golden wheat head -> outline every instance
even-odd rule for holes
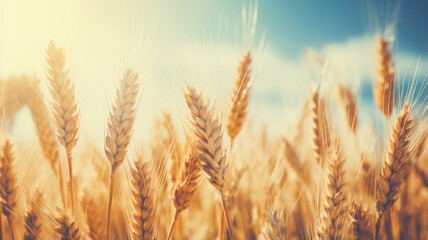
[[[135,118],[137,96],[139,87],[138,74],[129,69],[127,69],[123,74],[119,87],[116,91],[116,99],[114,104],[111,108],[105,142],[105,153],[111,165],[111,171],[114,172],[118,166],[122,163],[126,155],[127,150],[133,131],[133,125]]]

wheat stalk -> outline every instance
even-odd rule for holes
[[[194,194],[198,187],[200,180],[201,176],[201,172],[199,167],[198,162],[194,153],[190,152],[187,156],[183,166],[182,167],[180,173],[179,178],[174,191],[173,201],[176,211],[172,222],[169,230],[168,239],[172,238],[172,233],[176,222],[180,213],[186,209],[189,206]]]
[[[222,126],[218,118],[216,117],[214,108],[209,106],[207,100],[203,97],[202,93],[197,93],[193,87],[188,86],[184,96],[191,113],[190,118],[192,129],[193,141],[197,159],[201,169],[204,172],[207,179],[219,192],[221,196],[222,205],[231,238],[233,238],[232,230],[229,219],[229,214],[226,206],[225,193],[225,180],[228,168],[228,164],[223,146]]]
[[[120,165],[126,157],[127,150],[133,131],[133,125],[135,118],[137,96],[139,87],[138,74],[130,69],[127,69],[124,73],[119,86],[116,91],[116,100],[110,112],[109,120],[105,142],[105,153],[110,163],[111,171],[109,185],[108,212],[107,223],[107,239],[110,239],[110,217],[113,195],[113,179],[115,171]]]
[[[43,194],[37,189],[36,189],[33,200],[31,201],[29,210],[27,212],[25,216],[25,232],[24,239],[27,240],[33,240],[40,239],[40,235],[42,230],[42,225],[40,217],[42,212],[42,207],[44,200]]]
[[[250,67],[251,61],[250,51],[247,51],[242,57],[239,65],[232,96],[232,106],[231,110],[229,114],[227,127],[228,135],[230,136],[232,144],[235,138],[241,130],[247,114],[246,112],[249,98],[249,92],[251,87],[250,82],[251,78],[250,73],[251,72]]]
[[[0,172],[0,194],[1,200],[2,212],[6,217],[9,224],[12,239],[14,239],[13,224],[14,209],[16,206],[17,199],[17,195],[16,174],[14,170],[14,165],[15,159],[14,154],[12,150],[13,146],[10,140],[7,137],[3,146],[1,159]]]
[[[50,41],[47,51],[47,55],[46,59],[47,63],[47,76],[49,88],[52,97],[51,106],[51,111],[57,132],[57,136],[59,141],[65,148],[67,156],[70,181],[70,190],[72,210],[72,214],[74,214],[74,195],[72,159],[72,151],[78,140],[79,118],[79,109],[78,109],[74,86],[69,75],[69,70],[65,69],[65,53],[63,49],[57,49],[54,43]]]
[[[397,119],[396,123],[389,140],[387,157],[383,167],[381,175],[377,183],[377,190],[376,188],[378,218],[376,226],[376,239],[378,236],[380,223],[384,212],[392,206],[398,198],[402,190],[404,183],[404,178],[409,170],[408,166],[412,151],[410,144],[411,137],[414,127],[414,119],[411,118],[410,109],[406,104]]]
[[[61,240],[78,240],[83,239],[83,235],[74,220],[70,218],[66,212],[61,209],[57,208],[58,214],[55,218],[56,223],[55,230]]]
[[[379,108],[386,117],[389,117],[393,111],[395,99],[394,95],[395,95],[394,89],[395,83],[394,76],[394,72],[391,60],[391,56],[390,52],[388,48],[388,42],[384,38],[380,37],[378,41],[378,78],[374,92],[374,96],[375,102]]]
[[[345,185],[344,178],[345,171],[344,170],[344,166],[345,160],[339,152],[337,152],[332,156],[330,158],[328,172],[328,182],[326,190],[326,195],[324,203],[325,220],[323,224],[320,229],[319,236],[322,239],[328,238],[329,239],[342,239],[344,236],[344,231],[345,223],[349,213],[347,203],[347,194],[344,189]]]
[[[132,215],[132,239],[137,239],[141,240],[148,239],[155,239],[154,226],[154,195],[151,176],[151,171],[149,168],[149,162],[142,163],[140,159],[135,162],[135,168],[131,169],[132,179],[132,193],[133,207],[134,211]]]

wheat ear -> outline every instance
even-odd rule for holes
[[[228,168],[228,164],[223,146],[223,140],[222,127],[213,107],[209,107],[208,101],[203,97],[202,93],[197,93],[193,87],[188,86],[184,96],[191,113],[190,118],[193,138],[194,148],[196,152],[196,156],[200,167],[208,181],[218,190],[221,196],[222,205],[231,238],[233,238],[232,230],[229,219],[229,215],[226,204],[225,195],[225,180]]]
[[[78,139],[79,119],[79,111],[75,94],[74,86],[69,75],[69,71],[65,67],[65,53],[63,49],[57,49],[54,43],[50,41],[47,51],[47,55],[46,59],[47,63],[47,76],[49,88],[52,97],[51,108],[51,112],[56,127],[58,140],[65,148],[67,156],[70,181],[70,190],[72,210],[72,214],[74,215],[74,196],[72,158],[72,151]]]
[[[45,158],[49,161],[52,168],[56,175],[58,171],[59,154],[57,141],[55,135],[54,129],[52,129],[52,125],[50,124],[49,113],[40,91],[39,85],[39,81],[35,80],[31,82],[33,86],[32,86],[26,94],[25,101],[31,112],[32,118],[34,122],[36,129],[39,141]]]
[[[344,232],[343,232],[345,223],[348,216],[347,195],[344,188],[345,186],[344,178],[345,176],[344,166],[345,160],[339,152],[330,157],[328,172],[328,182],[326,191],[326,195],[324,203],[324,209],[326,221],[325,221],[323,226],[321,226],[321,231],[318,235],[323,239],[342,239]]]
[[[154,230],[154,191],[152,187],[151,172],[148,162],[143,163],[139,160],[135,162],[135,168],[131,169],[132,179],[132,195],[133,207],[134,211],[132,215],[132,239],[137,239],[141,240],[148,239],[154,239],[155,235]]]
[[[14,240],[13,227],[13,212],[16,205],[17,197],[17,193],[16,176],[13,165],[15,160],[13,150],[12,151],[13,145],[7,137],[3,146],[1,159],[0,172],[0,191],[2,211],[6,217],[11,231],[11,236]]]
[[[137,96],[139,87],[138,74],[129,69],[127,69],[124,73],[119,86],[116,91],[116,100],[110,111],[107,132],[105,142],[105,153],[111,165],[111,171],[109,183],[109,187],[107,227],[107,239],[110,239],[109,230],[110,232],[111,209],[113,197],[113,179],[115,171],[123,161],[126,155],[128,146],[133,132],[133,125],[135,118]]]
[[[189,206],[194,194],[198,187],[201,177],[201,172],[198,163],[198,161],[195,156],[191,151],[187,156],[183,166],[182,166],[176,186],[174,192],[173,201],[176,211],[172,222],[169,230],[168,239],[172,238],[172,233],[179,214],[183,211]]]
[[[375,235],[375,222],[376,220],[374,214],[369,211],[368,209],[364,209],[361,204],[362,203],[354,203],[352,207],[353,217],[353,228],[354,236],[358,239],[373,239]]]
[[[395,84],[393,68],[391,60],[391,56],[390,51],[388,48],[388,42],[384,39],[381,36],[378,41],[378,47],[377,51],[378,59],[378,78],[374,92],[374,96],[375,102],[379,108],[386,117],[389,117],[393,111],[395,98],[395,89],[394,88]]]
[[[45,103],[41,94],[38,80],[34,80],[28,90],[25,97],[25,101],[31,112],[32,118],[35,125],[38,137],[43,153],[45,157],[49,162],[52,169],[56,175],[59,175],[59,184],[61,196],[62,201],[64,205],[66,200],[63,182],[63,177],[59,154],[58,145],[53,127],[52,127],[51,123],[48,109]]]
[[[313,147],[314,157],[317,163],[324,167],[324,159],[330,145],[330,141],[329,126],[327,118],[327,112],[326,108],[325,103],[319,96],[318,92],[315,90],[313,90],[311,100],[312,98],[312,121],[313,143]]]
[[[266,238],[272,240],[278,240],[287,239],[287,228],[286,228],[282,214],[276,210],[272,209],[268,211],[267,216],[267,221],[268,219],[267,226],[267,234]]]
[[[178,176],[180,166],[181,148],[180,144],[177,138],[178,136],[171,118],[171,115],[167,113],[164,113],[163,116],[162,126],[164,127],[166,131],[168,136],[168,140],[167,144],[170,144],[171,160],[172,162],[170,170],[171,181],[176,184],[177,178],[177,174]]]
[[[289,163],[290,165],[302,181],[303,181],[308,184],[311,182],[309,180],[305,173],[305,168],[303,164],[301,163],[299,158],[294,148],[291,144],[287,139],[283,138],[284,146],[284,155]]]
[[[78,240],[83,239],[83,235],[74,220],[70,218],[66,212],[61,209],[58,209],[58,214],[55,218],[56,223],[55,230],[61,240]]]
[[[242,57],[238,69],[232,96],[232,106],[231,110],[229,114],[227,127],[228,135],[230,136],[232,144],[235,138],[241,130],[247,114],[246,112],[249,98],[249,93],[251,86],[249,83],[251,78],[250,75],[251,70],[250,69],[251,60],[250,51],[247,51]]]
[[[376,226],[376,238],[378,238],[379,228],[383,213],[391,207],[399,197],[405,182],[404,178],[409,170],[409,161],[413,152],[410,145],[411,137],[414,127],[414,118],[411,118],[410,108],[406,104],[397,119],[396,123],[389,140],[387,157],[383,167],[381,175],[377,183],[376,195],[377,199],[377,210],[379,215]]]
[[[36,189],[33,200],[31,201],[29,210],[27,212],[25,216],[25,229],[24,240],[33,240],[40,239],[40,235],[42,230],[42,226],[40,217],[42,212],[41,210],[44,200],[43,194],[37,189]]]
[[[339,92],[340,102],[344,109],[345,110],[348,126],[353,133],[356,133],[358,121],[357,112],[357,106],[354,94],[352,93],[350,89],[344,86],[340,85],[339,86]]]
[[[88,228],[88,235],[92,240],[103,239],[105,238],[105,230],[102,219],[101,219],[100,215],[99,206],[97,202],[92,198],[90,197],[88,192],[85,191],[85,192],[81,199],[81,205],[84,210],[86,218],[86,224]]]

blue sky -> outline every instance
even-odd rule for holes
[[[50,0],[35,1],[29,0],[0,0],[0,78],[6,78],[11,75],[30,74],[44,80],[44,51],[50,39],[65,48],[68,64],[77,88],[82,111],[82,133],[97,138],[94,142],[102,142],[105,121],[109,102],[114,93],[115,84],[125,66],[133,67],[138,71],[144,88],[139,107],[141,111],[153,113],[139,117],[145,126],[137,129],[137,136],[150,136],[147,132],[161,111],[171,112],[178,122],[185,121],[185,107],[182,100],[182,89],[191,81],[213,98],[221,111],[225,111],[240,57],[249,45],[250,28],[243,29],[242,13],[244,8],[247,18],[255,7],[255,1],[229,1],[189,0],[175,1],[129,0],[125,1],[83,0],[64,1]],[[392,48],[397,73],[400,79],[415,70],[419,60],[420,79],[424,79],[428,71],[428,1],[361,1],[328,0],[324,1],[258,0],[257,5],[257,23],[252,50],[254,58],[253,72],[254,82],[249,112],[250,119],[258,124],[267,123],[272,130],[285,129],[288,123],[295,121],[312,85],[320,82],[322,78],[334,79],[355,89],[355,94],[364,104],[360,109],[361,116],[370,116],[377,111],[372,106],[371,86],[376,64],[375,51],[376,35],[392,25],[397,34]],[[311,70],[317,64],[308,59],[308,53],[328,59],[330,69],[327,77],[322,75],[319,67],[315,72]],[[22,125],[32,126],[28,111],[17,121],[24,121]],[[18,128],[24,139],[29,129]],[[326,90],[333,89],[330,81],[326,81]]]

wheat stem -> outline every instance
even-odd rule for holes
[[[232,231],[232,229],[230,221],[229,212],[227,208],[226,202],[224,194],[222,194],[221,199],[222,206],[226,221],[226,223],[228,227],[229,238],[232,240],[234,239]]]
[[[7,218],[7,219],[9,226],[11,234],[11,236],[12,240],[16,239],[14,237],[14,233],[13,229],[12,220],[11,218]]]
[[[107,222],[107,240],[111,239],[110,238],[110,231],[111,213],[112,206],[113,194],[113,182],[114,172],[112,171],[110,176],[109,183],[108,200],[108,206],[107,215],[108,213]]]
[[[383,216],[383,214],[380,214],[378,217],[376,224],[376,228],[375,239],[377,240],[379,239],[379,235],[380,227]]]
[[[72,159],[72,154],[71,150],[69,151],[67,151],[67,155],[68,165],[70,181],[70,190],[71,200],[72,214],[74,217],[75,211],[74,198],[74,194],[73,177],[73,167],[72,163],[73,157]]]
[[[180,213],[181,212],[176,209],[173,220],[172,220],[169,230],[167,239],[169,240],[171,239],[174,227],[178,219],[178,217]]]

